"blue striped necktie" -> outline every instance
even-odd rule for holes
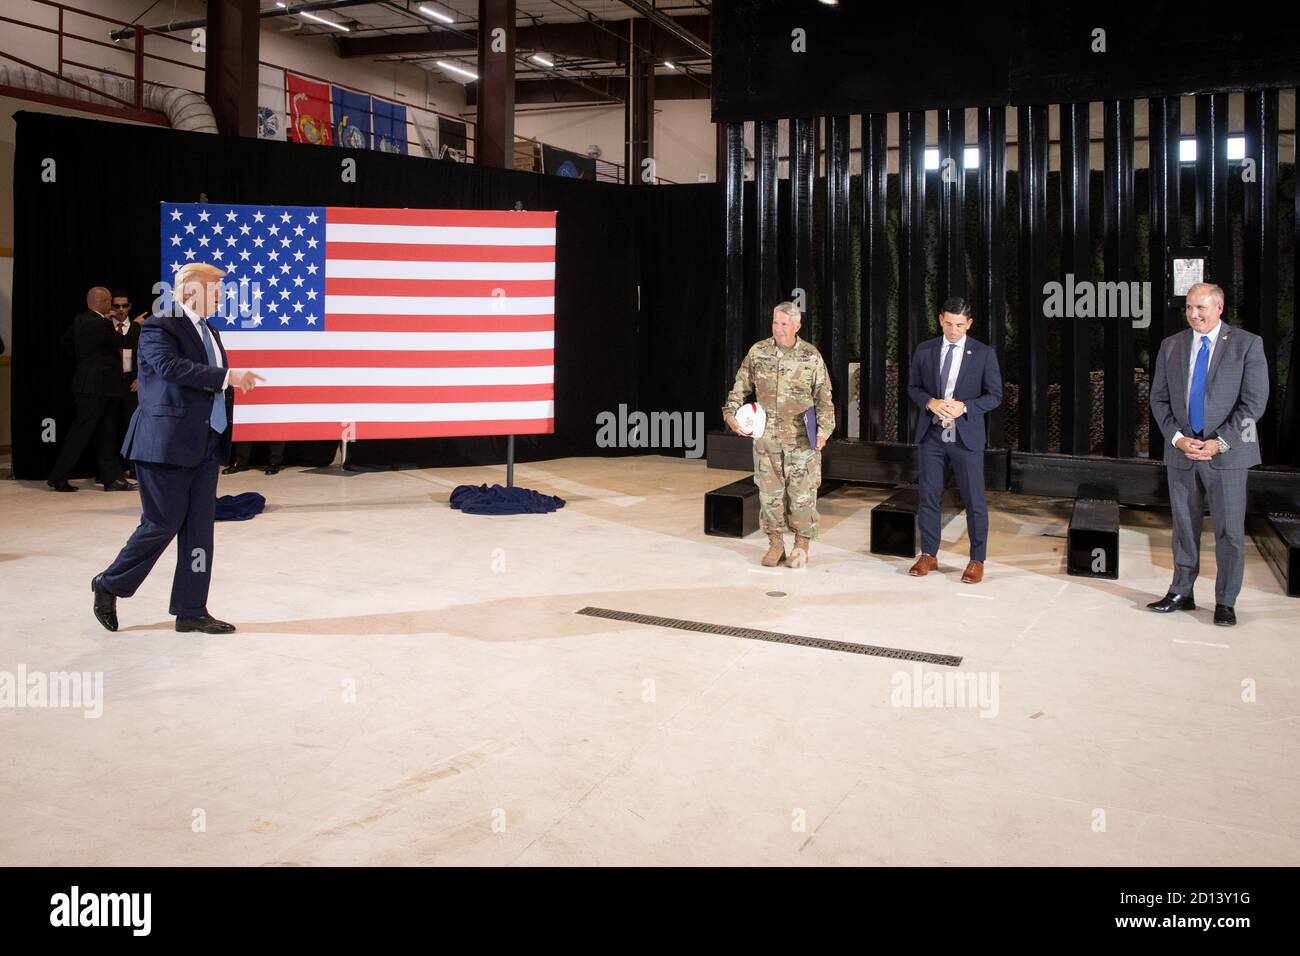
[[[212,408],[210,415],[210,424],[213,430],[220,434],[224,432],[228,424],[225,403],[225,395],[224,390],[218,390],[214,396]],[[218,367],[222,367],[206,320],[200,320],[199,325],[209,360],[209,364]]]

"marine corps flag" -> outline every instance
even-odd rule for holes
[[[291,141],[321,145],[332,145],[334,140],[331,113],[330,87],[326,84],[315,82],[290,73],[285,76],[290,108],[290,121],[289,137]]]

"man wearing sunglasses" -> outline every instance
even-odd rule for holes
[[[117,430],[117,444],[120,448],[133,413],[138,405],[137,388],[137,371],[135,365],[135,350],[124,346],[121,351],[121,362],[125,387],[120,403]],[[139,334],[132,335],[132,321],[130,316],[131,302],[129,296],[119,291],[113,291],[108,317],[114,324],[115,330],[124,337],[136,338]],[[149,316],[147,311],[135,317],[134,323],[137,328]],[[129,461],[123,461],[124,475],[131,478]]]

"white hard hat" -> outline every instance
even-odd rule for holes
[[[749,433],[752,438],[757,439],[762,437],[766,422],[766,414],[762,406],[755,402],[742,405],[735,414],[735,418],[740,428]]]

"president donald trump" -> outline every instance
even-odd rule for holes
[[[133,596],[173,538],[179,539],[169,613],[176,615],[176,631],[221,634],[235,631],[234,626],[210,616],[207,607],[213,552],[216,488],[219,468],[229,458],[235,387],[247,392],[264,378],[251,370],[230,369],[217,329],[208,322],[222,300],[222,270],[209,264],[188,263],[176,273],[173,290],[174,314],[154,313],[141,326],[138,348],[138,406],[130,422],[121,454],[134,463],[142,504],[141,522],[112,564],[92,580],[94,615],[107,630],[117,631],[116,599]]]

